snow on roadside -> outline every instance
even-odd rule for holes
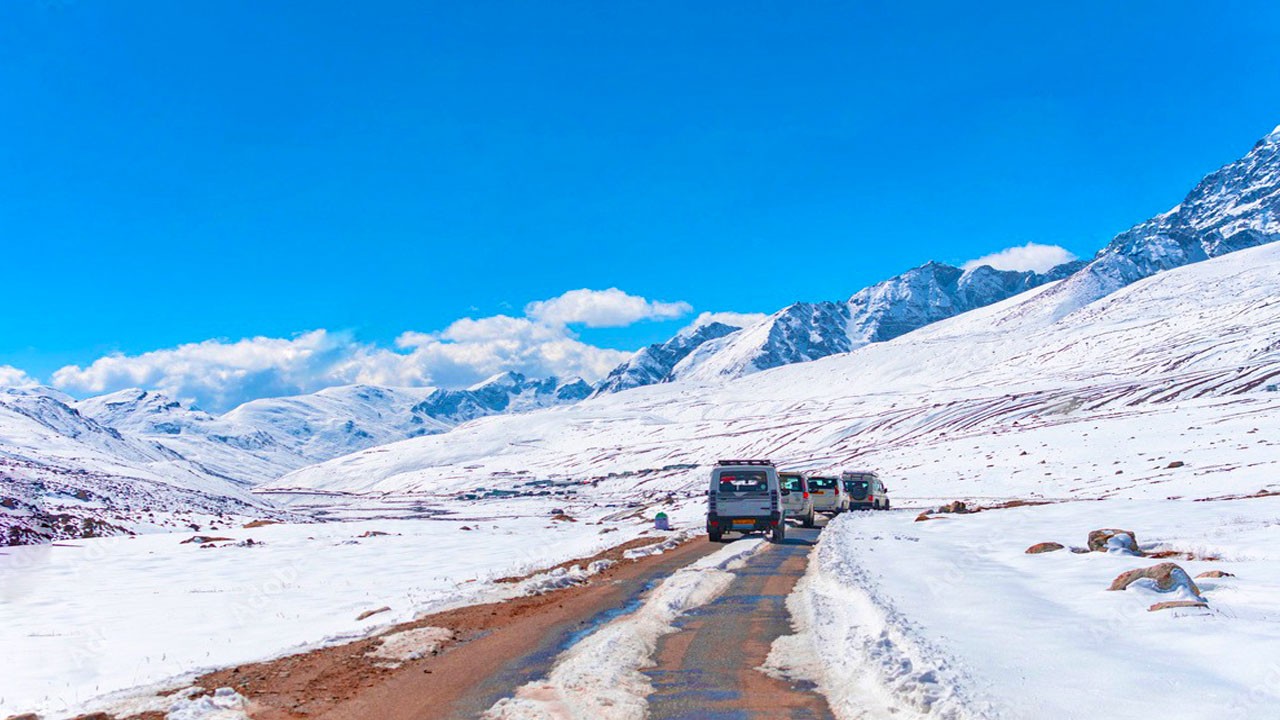
[[[493,581],[593,554],[648,533],[657,542],[671,535],[650,530],[641,520],[595,524],[605,509],[575,509],[579,522],[549,521],[550,499],[457,506],[463,517],[435,520],[378,520],[297,525],[284,524],[216,532],[230,541],[183,544],[193,533],[101,538],[64,544],[5,548],[0,554],[0,643],[13,658],[41,658],[40,662],[10,663],[0,675],[0,717],[29,711],[53,718],[74,715],[133,688],[175,683],[209,669],[254,661],[355,638],[425,613],[573,584],[602,569],[601,565],[537,575],[517,585]],[[362,620],[360,614],[389,607]],[[252,537],[253,546],[237,545]]]
[[[840,528],[834,520],[821,537],[804,576],[786,602],[798,633],[777,638],[762,669],[772,676],[813,681],[827,698],[835,716],[844,720],[855,718],[946,718],[950,720],[996,717],[989,703],[971,696],[953,660],[876,590],[873,580],[840,540],[830,538]],[[847,523],[851,514],[838,521]]]
[[[673,622],[684,613],[709,602],[723,592],[733,580],[733,571],[764,544],[762,539],[752,538],[738,541],[675,572],[650,593],[642,606],[633,613],[614,620],[580,641],[560,656],[546,679],[528,684],[518,689],[514,697],[500,701],[484,715],[491,720],[540,720],[569,717],[599,720],[641,720],[647,713],[646,697],[653,690],[648,679],[639,669],[649,662],[661,636],[674,631]]]
[[[1001,718],[1085,718],[1090,717],[1255,718],[1280,700],[1280,497],[1225,501],[1125,500],[1078,502],[990,511],[915,523],[913,513],[859,513],[842,516],[824,531],[807,573],[788,602],[800,632],[776,642],[765,669],[814,681],[829,699],[837,718]],[[1117,526],[1135,531],[1141,548],[1192,553],[1196,559],[1171,559],[1193,576],[1212,570],[1231,572],[1233,577],[1196,579],[1210,607],[1148,612],[1149,605],[1182,597],[1140,584],[1125,591],[1107,591],[1119,573],[1168,561],[1107,552],[1025,554],[1030,545],[1051,540],[1070,547],[1084,545],[1089,530]]]

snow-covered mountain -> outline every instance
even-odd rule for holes
[[[119,431],[82,414],[67,395],[47,388],[0,388],[0,543],[21,543],[217,522],[230,523],[236,518],[277,516],[267,503],[249,494],[247,486],[189,459],[160,443]]]
[[[302,464],[320,461],[358,450],[406,438],[447,431],[453,423],[441,420],[419,410],[417,406],[435,392],[434,388],[396,388],[368,385],[351,385],[328,388],[311,394],[250,401],[226,413],[221,419],[239,426],[266,433],[277,444],[297,456]]]
[[[860,291],[844,302],[795,303],[760,322],[677,364],[664,380],[709,380],[738,377],[758,371],[850,351],[867,343],[886,341],[926,325],[977,308],[989,305],[1043,284],[1065,277],[1080,268],[1084,263],[1065,263],[1045,273],[997,270],[987,266],[966,270],[933,261]]]
[[[309,457],[285,443],[280,442],[273,433],[255,425],[213,416],[187,403],[175,400],[159,392],[136,389],[128,389],[75,402],[74,406],[82,415],[131,437],[145,439],[169,450],[217,474],[248,486],[328,457]]]
[[[503,413],[517,413],[580,401],[591,394],[593,388],[580,378],[563,381],[557,378],[531,379],[519,373],[505,372],[463,390],[437,390],[412,408],[415,413],[453,424],[465,422],[481,417]]]
[[[1084,268],[1056,287],[1036,307],[1051,318],[1059,318],[1126,285],[1159,272],[1280,239],[1280,131],[1280,126],[1254,146],[1246,155],[1203,178],[1179,205],[1118,235]]]
[[[706,344],[737,332],[742,329],[720,322],[710,322],[682,330],[669,341],[650,345],[640,350],[633,356],[612,370],[606,378],[597,384],[594,392],[598,394],[616,392],[632,388],[666,381],[672,378],[672,372],[677,365]]]
[[[883,469],[903,497],[943,487],[955,495],[1061,497],[1088,489],[1088,496],[1254,492],[1280,467],[1280,446],[1255,433],[1280,421],[1280,356],[1280,245],[1268,245],[1157,274],[1054,321],[1031,309],[1051,298],[1053,286],[1042,287],[887,341],[809,363],[793,364],[729,381],[666,383],[593,398],[575,405],[521,416],[487,418],[456,429],[447,436],[417,438],[305,468],[273,482],[268,489],[449,493],[500,482],[514,474],[597,480],[601,492],[696,490],[704,479],[700,467],[722,456],[765,456],[797,468],[827,469],[855,465]],[[1179,475],[1165,468],[1171,455],[1224,443],[1241,448]],[[1035,451],[1046,459],[1045,473],[1030,473],[1006,456]],[[1116,465],[1101,467],[1089,443],[1114,448]]]

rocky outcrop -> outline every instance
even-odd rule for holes
[[[1140,580],[1151,580],[1153,589],[1159,592],[1174,592],[1182,590],[1188,592],[1198,601],[1204,602],[1200,589],[1185,570],[1176,564],[1166,562],[1149,567],[1127,571],[1115,577],[1108,590],[1121,592]]]

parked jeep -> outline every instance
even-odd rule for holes
[[[890,502],[887,489],[876,473],[867,471],[847,471],[842,474],[842,481],[848,500],[848,509],[890,509]]]
[[[768,532],[773,542],[781,542],[785,537],[785,511],[782,505],[781,485],[775,465],[767,460],[720,460],[711,472],[708,500],[707,529],[710,541],[721,542],[724,532]]]
[[[828,476],[810,476],[807,480],[810,494],[815,511],[835,515],[848,509],[847,504],[839,478]]]
[[[814,527],[814,509],[806,478],[801,473],[783,472],[779,474],[781,485],[782,502],[786,517],[799,519],[804,527]]]

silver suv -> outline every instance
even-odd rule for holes
[[[782,502],[786,517],[799,519],[804,527],[810,528],[815,526],[813,501],[809,491],[807,479],[801,473],[783,472],[779,474],[781,486]]]
[[[875,472],[863,471],[847,471],[842,474],[842,481],[848,500],[848,509],[890,509],[888,490]]]
[[[712,470],[708,495],[707,531],[711,541],[720,542],[725,532],[746,532],[761,531],[768,532],[775,543],[785,539],[785,511],[782,505],[781,485],[775,466],[769,460],[720,460]]]

